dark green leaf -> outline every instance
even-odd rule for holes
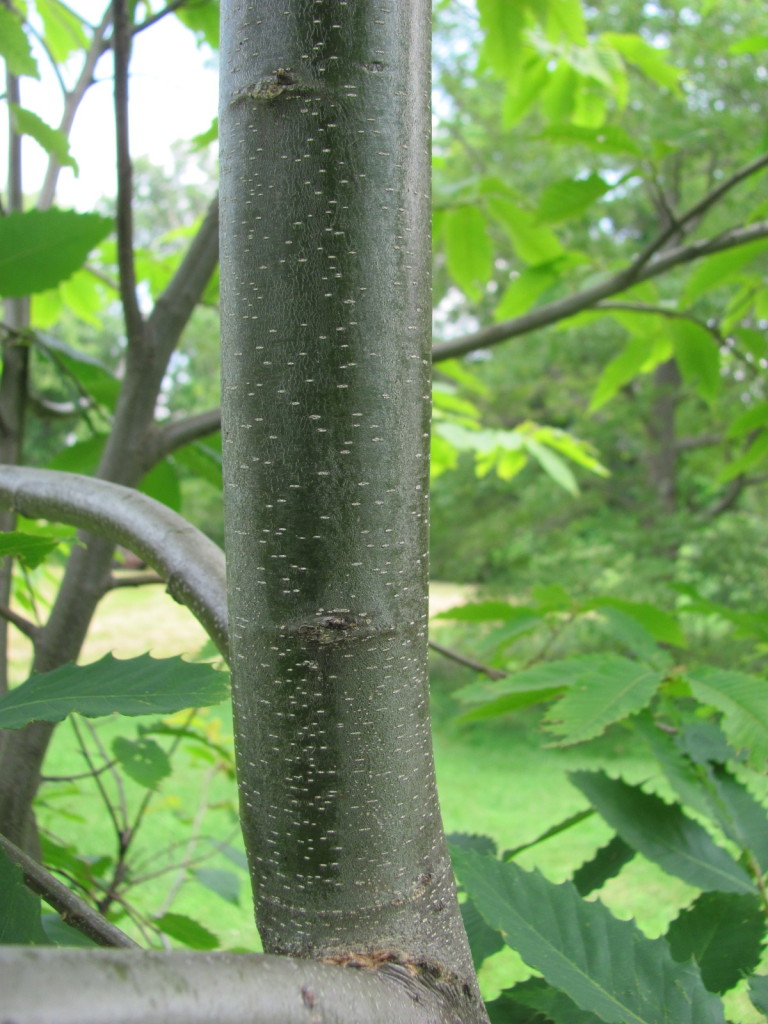
[[[169,714],[186,708],[214,705],[225,699],[228,693],[228,677],[204,664],[189,663],[178,657],[156,660],[145,654],[132,659],[118,660],[108,654],[98,662],[85,666],[67,665],[48,673],[35,675],[0,699],[0,728],[17,729],[32,721],[61,721],[72,711],[92,718],[117,713],[126,715]]]
[[[630,922],[617,920],[598,902],[583,901],[571,883],[555,885],[537,873],[525,872],[514,863],[503,863],[472,851],[456,850],[453,861],[460,881],[490,926],[500,930],[507,941],[531,967],[543,974],[550,985],[564,992],[582,1010],[594,1014],[610,1024],[724,1024],[721,1002],[705,989],[694,967],[675,963],[664,940],[649,940]]]
[[[705,985],[710,991],[722,993],[733,987],[744,977],[750,974],[760,961],[765,937],[766,921],[757,896],[717,893],[703,893],[670,924],[666,937],[674,958],[681,963],[693,957],[699,968]]]
[[[49,913],[42,915],[42,927],[49,942],[58,946],[71,947],[93,948],[97,945],[92,939],[66,924],[58,914]]]
[[[489,957],[503,949],[505,944],[499,932],[491,928],[480,914],[472,901],[467,899],[460,907],[463,921],[469,943],[474,965],[476,969]]]
[[[209,950],[216,949],[220,945],[219,940],[214,934],[194,920],[187,916],[174,913],[167,913],[153,920],[153,922],[160,931],[170,936],[189,948],[200,950]]]
[[[49,944],[41,923],[40,898],[31,892],[25,885],[22,870],[10,860],[2,847],[0,847],[0,944],[37,945]]]
[[[753,975],[749,981],[749,992],[751,1000],[757,1009],[768,1016],[768,976],[760,975]]]
[[[223,869],[209,868],[200,868],[192,872],[195,879],[202,885],[226,901],[236,906],[240,906],[240,896],[241,882],[239,877],[232,872]]]
[[[448,835],[447,838],[450,845],[460,849],[469,849],[492,856],[496,856],[497,852],[497,846],[495,841],[490,837],[483,835],[471,834],[455,832]]]
[[[715,808],[717,813],[716,819],[727,836],[743,851],[747,853],[759,873],[764,875],[768,870],[768,814],[765,807],[752,795],[743,783],[738,780],[722,765],[709,768],[711,780],[716,792]]]
[[[141,738],[135,741],[122,737],[116,737],[112,744],[112,750],[117,760],[127,775],[141,786],[150,789],[155,789],[160,781],[171,774],[171,764],[165,751],[153,739]]]
[[[516,985],[505,993],[509,998],[538,1011],[548,1020],[552,1020],[556,1024],[599,1024],[600,1018],[589,1012],[581,1009],[565,994],[550,985],[542,978],[531,978]]]
[[[56,549],[60,541],[49,537],[32,535],[22,532],[10,532],[0,534],[0,558],[10,556],[18,558],[21,562],[29,568],[35,568],[41,564],[52,551]]]
[[[572,881],[581,896],[585,896],[600,888],[610,879],[618,875],[622,867],[634,858],[635,852],[620,836],[615,835],[607,845],[598,850],[594,857],[580,866],[574,873]]]
[[[640,788],[609,777],[602,772],[569,772],[569,777],[601,815],[628,844],[668,872],[701,889],[726,892],[755,893],[754,884],[742,867],[722,848],[715,844],[703,827],[686,816],[678,805],[669,805],[655,795],[644,793]]]
[[[47,290],[67,278],[84,263],[90,251],[112,231],[112,220],[93,213],[79,213],[55,209],[11,213],[0,219],[0,296],[20,296]]]
[[[496,999],[486,1004],[486,1008],[491,1024],[553,1024],[552,1020],[540,1011],[516,1001],[509,991],[505,991]]]

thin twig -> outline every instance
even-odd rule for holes
[[[487,666],[471,658],[465,656],[434,641],[430,640],[429,647],[437,653],[457,663],[481,673],[494,680],[498,680],[507,677],[507,672]]]
[[[147,339],[145,324],[138,303],[133,240],[133,170],[130,152],[128,84],[132,34],[132,25],[125,0],[113,0],[114,99],[117,159],[117,244],[121,299],[129,347],[133,350],[143,350]]]
[[[0,605],[0,617],[12,624],[24,635],[34,643],[40,631],[38,626],[15,612],[7,606]]]
[[[44,899],[46,903],[59,913],[63,921],[101,946],[112,947],[133,948],[139,946],[136,942],[102,916],[8,839],[0,834],[0,843],[6,854],[23,872],[26,885]]]
[[[115,576],[114,574],[110,577],[108,589],[112,590],[127,587],[133,587],[162,584],[166,582],[164,578],[155,572],[148,571],[143,573],[134,573],[124,576]]]
[[[432,354],[433,363],[460,356],[479,349],[487,348],[563,320],[596,306],[600,301],[661,274],[679,265],[693,262],[706,256],[736,248],[768,237],[768,219],[743,226],[678,248],[668,250],[637,271],[633,263],[602,281],[580,291],[546,304],[515,318],[487,326],[469,334],[435,345]]]

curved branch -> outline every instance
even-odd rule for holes
[[[554,301],[515,318],[494,324],[458,338],[436,345],[433,349],[433,362],[460,356],[481,348],[487,348],[513,338],[571,317],[585,310],[594,308],[600,301],[625,290],[632,286],[653,278],[679,265],[689,263],[709,255],[741,246],[768,237],[768,219],[747,226],[735,228],[712,237],[666,251],[660,256],[638,269],[635,261],[620,271],[582,291]]]
[[[217,545],[178,514],[140,492],[110,482],[58,471],[0,465],[0,505],[12,508],[30,518],[44,518],[72,524],[126,546],[137,554],[168,581],[168,592],[179,602],[189,607],[226,658],[228,651],[224,554]]]
[[[153,461],[158,461],[177,449],[196,440],[217,432],[221,426],[221,408],[212,409],[158,426],[155,430],[151,443]]]
[[[117,948],[139,948],[138,944],[55,878],[38,863],[5,837],[0,834],[0,845],[10,860],[22,869],[26,885],[60,914],[65,923],[87,936],[101,946]]]
[[[467,1003],[467,997],[446,991],[450,985],[395,963],[387,963],[377,969],[346,967],[267,955],[79,949],[7,946],[0,948],[0,975],[14,980],[6,986],[1,983],[4,1019],[37,1024],[99,1024],[114,1017],[117,1006],[122,1024],[283,1024],[306,1024],[314,1020],[338,1024],[451,1024],[467,1018],[458,1004]]]

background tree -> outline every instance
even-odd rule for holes
[[[295,1011],[268,1001],[282,1021],[348,995],[355,1009],[389,994],[377,1012],[399,1019],[484,1019],[457,914],[436,808],[426,733],[424,503],[424,352],[406,341],[424,332],[424,183],[407,185],[401,204],[386,191],[424,157],[423,129],[411,109],[425,86],[399,28],[414,6],[396,5],[383,17],[319,3],[310,23],[258,9],[264,67],[227,56],[225,141],[250,128],[223,170],[224,182],[254,181],[245,219],[228,196],[223,230],[235,283],[224,285],[225,317],[235,347],[224,384],[234,403],[225,437],[234,502],[229,535],[236,707],[251,724],[238,734],[245,826],[265,947],[355,967],[353,972],[259,960],[296,998]],[[641,585],[655,600],[668,579],[690,582],[690,523],[724,523],[758,488],[765,417],[760,388],[763,245],[768,229],[756,189],[766,158],[748,150],[762,46],[749,7],[710,3],[699,12],[680,5],[610,10],[610,26],[576,2],[522,5],[487,1],[437,4],[437,321],[434,460],[438,522],[456,522],[457,478],[474,510],[497,517],[511,480],[531,461],[575,496],[574,464],[592,472],[583,504],[553,504],[542,477],[521,493],[522,534],[504,550],[454,545],[473,573],[519,588],[519,568],[581,588],[598,571],[616,595],[630,578],[637,599],[636,553],[651,530],[656,554]],[[135,189],[127,126],[130,41],[172,12],[204,38],[216,38],[215,7],[112,9],[96,27],[63,7],[39,3],[29,18],[4,8],[2,53],[9,67],[10,168],[0,281],[8,300],[1,400],[6,462],[43,461],[61,437],[57,467],[95,473],[94,483],[8,467],[0,480],[4,501],[25,513],[83,527],[49,614],[4,603],[3,616],[33,642],[38,673],[75,660],[95,607],[116,581],[111,562],[115,541],[140,554],[195,612],[225,655],[223,562],[216,548],[142,497],[107,485],[139,486],[173,507],[185,474],[217,481],[219,411],[193,386],[192,358],[205,361],[215,284],[217,209],[213,203],[186,245],[177,213],[201,210],[188,184],[158,239],[158,217],[143,225],[133,205],[159,188]],[[689,971],[577,899],[522,876],[481,839],[455,852],[477,963],[506,936],[548,980],[492,1007],[493,1020],[545,1010],[551,1019],[723,1020],[715,992],[731,984]],[[23,686],[7,695],[0,763],[0,826],[34,886],[107,945],[126,942],[55,886],[18,848],[38,853],[31,808],[54,723],[67,712],[136,711],[131,671],[149,684],[156,713],[219,699],[220,685],[211,674],[167,671],[143,663],[42,677],[47,710],[30,712]],[[521,664],[507,649],[522,617],[559,637],[564,621],[611,623],[632,657],[589,663],[595,703],[642,666],[632,697],[586,726],[578,700],[556,712],[560,742],[577,742],[651,705],[676,730],[678,672],[663,656],[681,637],[663,611],[550,593],[531,608],[468,609],[470,622],[512,622],[492,659],[506,671]],[[117,244],[107,241],[108,219],[49,210],[75,110],[104,51],[113,49],[118,153]],[[526,899],[628,954],[649,959],[660,980],[649,1005],[618,971],[607,979],[544,931],[526,932]],[[56,133],[21,106],[17,78],[36,73],[29,32],[67,72],[64,119]],[[562,698],[581,677],[569,661],[554,677],[520,678],[466,697],[484,717],[532,700]],[[715,814],[715,823],[749,862],[743,875],[706,846],[715,873],[730,875],[731,892],[752,900],[764,877],[763,843]],[[581,788],[630,851],[647,852],[646,837],[627,830],[615,807],[644,809],[639,794],[581,778]],[[745,733],[724,695],[757,680],[692,675],[686,695],[720,711],[737,750]],[[37,210],[24,210],[18,138],[26,132],[52,151]],[[722,785],[746,815],[746,796],[724,771],[721,748],[705,757],[710,803],[688,785],[681,797],[702,814],[723,803]],[[581,555],[564,581],[561,552],[549,548],[532,564],[542,525],[602,539]],[[127,820],[115,820],[119,851],[96,903],[108,914],[121,899],[134,830]],[[158,779],[157,743],[144,736],[120,762]],[[250,1004],[240,965],[221,960],[220,979],[232,970],[234,1015]],[[29,562],[41,543],[26,523],[5,550]],[[374,697],[363,753],[338,740],[338,729],[352,733]],[[700,59],[714,37],[732,37],[726,61]],[[67,433],[30,425],[39,413],[69,417]],[[99,306],[111,301],[125,337],[108,336]],[[45,244],[52,258],[24,261],[19,238]],[[179,921],[161,914],[148,933],[181,937]],[[749,951],[734,960],[735,977],[752,970],[761,928]],[[195,961],[178,960],[163,984],[199,973]],[[80,322],[89,318],[100,361],[84,353]],[[264,348],[241,340],[235,328],[264,329]],[[288,711],[273,699],[275,685],[302,698]],[[537,351],[500,344],[536,332]],[[456,575],[459,559],[438,547],[438,564]],[[268,792],[254,770],[274,753]],[[740,145],[722,146],[725,109]],[[71,983],[79,959],[62,954],[59,968]],[[41,937],[25,903],[23,940]],[[135,969],[142,988],[155,968],[150,957]],[[279,337],[290,360],[265,358]],[[79,860],[79,883],[102,884]],[[321,292],[296,287],[312,276],[323,282]],[[383,60],[367,52],[382,32]],[[712,878],[690,878],[708,897]],[[54,548],[63,535],[53,530],[41,550]],[[402,808],[423,806],[418,826]],[[702,903],[705,919],[725,911]]]

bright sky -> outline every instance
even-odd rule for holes
[[[131,110],[131,149],[134,156],[149,155],[155,163],[162,164],[174,140],[189,138],[208,129],[217,111],[217,74],[212,65],[210,52],[197,50],[192,34],[181,26],[174,16],[169,16],[136,37],[132,58],[130,90]],[[96,69],[96,84],[89,89],[78,113],[71,138],[71,150],[80,167],[79,178],[68,167],[61,172],[56,205],[86,210],[93,208],[94,197],[115,193],[113,109],[112,105],[111,56],[108,52]],[[57,128],[61,114],[60,90],[46,60],[38,54],[41,82],[22,79],[22,105],[34,111]],[[25,190],[28,194],[39,187],[45,165],[45,156],[35,140],[24,138]],[[99,20],[105,4],[87,0],[77,0],[70,6],[93,21]],[[8,141],[0,136],[0,146],[5,149]]]

